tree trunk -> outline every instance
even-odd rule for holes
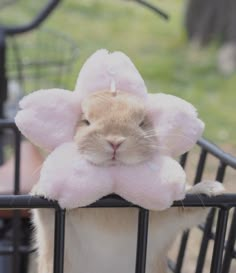
[[[187,8],[186,12],[185,25],[187,32],[188,37],[190,41],[196,42],[201,45],[205,45],[214,39],[220,40],[222,43],[229,42],[236,42],[236,0],[188,0]]]

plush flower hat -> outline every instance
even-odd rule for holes
[[[98,50],[85,63],[80,72],[74,92],[59,89],[39,90],[23,98],[20,104],[20,110],[15,119],[17,126],[26,137],[37,145],[51,151],[44,163],[41,171],[40,178],[34,189],[34,194],[41,195],[47,198],[57,200],[62,208],[74,208],[88,205],[109,194],[114,193],[133,203],[148,209],[161,210],[170,207],[174,200],[184,199],[185,193],[185,173],[177,161],[172,158],[180,155],[191,149],[203,132],[204,125],[202,121],[197,118],[197,113],[194,107],[187,102],[174,96],[163,94],[148,94],[144,81],[135,67],[128,57],[121,52],[110,53],[106,50]],[[156,130],[161,133],[158,139],[161,148],[153,159],[144,163],[130,166],[123,165],[104,167],[95,165],[85,160],[79,152],[73,140],[76,125],[82,113],[81,102],[91,93],[110,89],[114,83],[117,89],[141,97],[147,108],[148,112]]]

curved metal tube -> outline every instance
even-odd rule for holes
[[[4,26],[0,26],[0,28],[5,34],[6,35],[10,36],[26,32],[31,30],[39,26],[50,14],[60,2],[62,0],[50,0],[48,3],[39,13],[33,20],[33,21],[25,25],[21,26],[15,26],[9,27],[2,25]]]
[[[139,4],[144,6],[150,9],[156,13],[164,19],[167,20],[169,19],[169,15],[160,9],[150,3],[146,2],[148,1],[140,0],[133,0]]]
[[[219,159],[220,159],[220,161],[230,166],[235,169],[236,169],[236,157],[233,156],[225,152],[219,148],[219,147],[212,143],[210,141],[203,138],[202,138],[198,141],[198,145],[199,145],[205,150]]]

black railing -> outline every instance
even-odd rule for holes
[[[226,251],[229,255],[225,255],[224,264],[223,262],[223,254],[225,242],[225,236],[228,217],[228,213],[231,208],[236,207],[236,194],[225,194],[225,195],[214,197],[201,196],[201,199],[194,195],[189,195],[183,200],[174,202],[174,207],[201,207],[204,202],[204,207],[218,207],[219,209],[213,256],[212,258],[211,273],[217,273],[222,272],[227,273],[226,266],[229,270],[230,260],[230,253],[231,247],[226,244]],[[65,234],[65,219],[66,211],[60,208],[57,202],[44,199],[40,197],[25,195],[6,195],[0,197],[0,209],[19,209],[50,208],[55,209],[55,229],[54,262],[54,273],[63,273],[64,242]],[[146,254],[148,233],[148,211],[144,209],[132,204],[117,196],[108,196],[87,207],[89,208],[100,207],[100,208],[107,207],[130,207],[139,208],[138,225],[137,245],[136,264],[136,268],[135,273],[145,273]],[[235,240],[235,215],[231,226],[230,241],[231,246]],[[19,234],[13,237],[13,241],[19,242]],[[220,271],[223,263],[224,265],[224,271]],[[19,272],[19,268],[17,268],[12,272]],[[11,253],[9,250],[8,254],[14,254],[14,249]],[[14,247],[19,246],[15,242]],[[172,263],[173,272],[175,268]],[[22,251],[19,247],[18,252]]]
[[[9,27],[5,25],[1,25],[0,28],[5,34],[5,35],[10,36],[18,34],[21,34],[32,30],[38,27],[51,13],[60,2],[62,0],[49,0],[48,2],[37,15],[32,21],[27,24],[20,26],[13,26]]]

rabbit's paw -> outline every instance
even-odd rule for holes
[[[190,188],[187,192],[189,194],[204,194],[211,197],[211,196],[215,196],[223,194],[225,191],[225,189],[221,182],[214,181],[203,181],[199,183]]]

